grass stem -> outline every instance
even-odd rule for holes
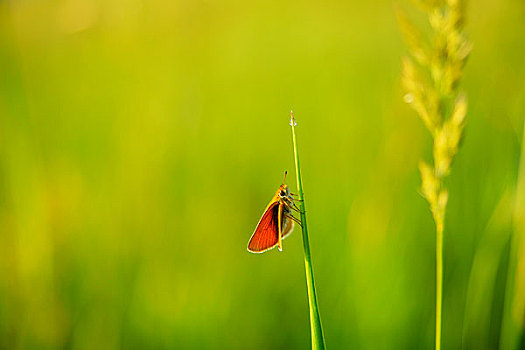
[[[308,297],[310,316],[311,338],[312,349],[319,350],[325,349],[324,339],[320,316],[317,301],[313,272],[307,226],[305,207],[304,195],[300,170],[300,165],[295,130],[296,123],[292,111],[290,124],[292,129],[292,135],[297,183],[299,202],[300,215],[302,227],[305,269],[306,275]]]
[[[420,162],[421,190],[431,209],[436,228],[436,298],[435,349],[440,350],[442,339],[443,260],[443,242],[444,224],[448,195],[444,181],[450,173],[453,159],[458,150],[463,134],[467,109],[466,96],[458,91],[458,87],[464,66],[472,46],[463,31],[464,5],[461,0],[452,0],[448,1],[430,1],[421,3],[421,7],[428,17],[432,29],[430,40],[425,40],[423,35],[401,9],[398,16],[400,25],[412,56],[403,60],[403,84],[406,90],[405,100],[416,112],[431,133],[433,140],[433,163]]]
[[[441,338],[442,316],[442,301],[443,279],[443,233],[444,227],[443,222],[436,222],[436,316],[435,329],[436,327],[435,336],[435,350],[441,350]]]

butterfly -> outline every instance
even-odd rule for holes
[[[262,253],[278,246],[278,250],[282,251],[282,240],[288,236],[292,231],[294,227],[294,221],[301,225],[300,221],[292,215],[292,210],[298,210],[294,203],[294,198],[285,182],[287,172],[285,172],[283,183],[277,190],[275,194],[265,210],[248,244],[247,250],[253,253]]]

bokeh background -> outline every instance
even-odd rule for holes
[[[245,247],[261,214],[288,168],[290,186],[295,189],[289,111],[295,110],[316,283],[327,346],[332,349],[431,349],[434,341],[434,227],[426,202],[419,194],[418,160],[431,160],[429,134],[413,111],[404,103],[400,80],[401,60],[406,52],[396,18],[395,4],[390,1],[272,1],[0,0],[0,349],[307,349],[310,341],[302,243],[299,230],[284,242],[284,251],[253,255]],[[444,349],[496,349],[500,343],[514,203],[525,108],[525,2],[516,0],[469,1],[466,30],[475,45],[462,82],[469,99],[467,133],[447,183],[450,193],[445,236]],[[410,2],[399,5],[411,9]]]

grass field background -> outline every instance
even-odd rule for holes
[[[253,256],[245,248],[260,215],[282,180],[285,168],[294,176],[289,110],[295,110],[314,270],[327,348],[332,349],[431,349],[434,341],[434,227],[427,204],[418,192],[420,183],[417,165],[420,159],[430,160],[431,140],[421,121],[403,101],[400,72],[405,50],[392,1],[354,2],[204,1],[74,0],[52,1],[0,1],[0,348],[13,349],[193,349],[306,349],[310,342],[302,243],[299,229],[284,241],[284,250]],[[466,134],[447,183],[450,195],[446,220],[443,328],[443,349],[496,349],[499,343],[514,200],[525,111],[525,3],[515,0],[468,2],[466,30],[474,46],[462,83],[469,100]]]

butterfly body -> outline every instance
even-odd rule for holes
[[[296,220],[291,213],[294,208],[294,199],[287,185],[283,183],[279,188],[266,208],[248,244],[248,251],[255,253],[262,253],[271,249],[277,246],[282,250],[282,240],[290,234],[294,227],[294,222]]]

